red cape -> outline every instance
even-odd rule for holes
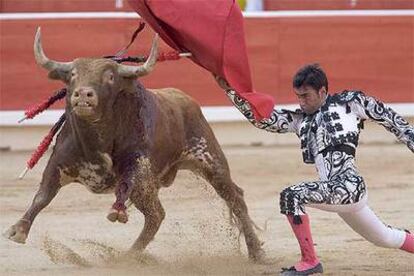
[[[243,17],[238,5],[233,0],[128,0],[131,6],[161,37],[169,46],[181,52],[192,52],[191,60],[214,74],[225,78],[238,95],[249,102],[257,119],[269,117],[275,105],[272,97],[268,95],[254,92],[251,77],[244,37]]]

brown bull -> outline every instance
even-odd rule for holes
[[[179,90],[173,89],[146,90],[136,79],[147,74],[152,70],[157,58],[157,38],[155,39],[147,62],[140,66],[131,66],[123,65],[107,59],[80,58],[66,63],[53,61],[47,58],[42,49],[40,38],[40,28],[35,37],[34,51],[37,63],[49,71],[49,78],[62,80],[67,86],[68,92],[66,98],[66,121],[56,140],[56,144],[43,174],[39,189],[31,205],[21,219],[6,232],[7,237],[15,242],[24,243],[34,220],[40,211],[48,205],[63,185],[75,182],[82,184],[94,193],[106,193],[115,191],[117,199],[107,219],[126,222],[124,203],[128,198],[145,217],[144,227],[131,249],[135,251],[142,251],[154,237],[166,215],[158,196],[159,189],[171,185],[179,169],[187,169],[201,176],[213,186],[216,191],[226,202],[231,211],[237,218],[244,234],[250,259],[258,259],[262,254],[261,245],[254,231],[243,196],[243,191],[232,181],[226,159],[213,133],[196,102]]]

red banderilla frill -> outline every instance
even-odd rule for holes
[[[54,95],[50,96],[47,100],[36,106],[30,108],[25,111],[25,117],[19,120],[18,123],[20,123],[27,119],[31,119],[42,112],[48,108],[54,103],[59,100],[65,97],[67,92],[67,88],[63,88],[57,91],[56,91]]]
[[[21,180],[30,168],[31,169],[32,169],[47,150],[53,139],[53,138],[59,130],[65,121],[67,115],[63,114],[62,114],[58,121],[44,138],[35,151],[27,162],[27,165],[25,169],[19,177]]]

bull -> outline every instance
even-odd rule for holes
[[[169,88],[148,90],[136,79],[148,74],[153,70],[157,57],[158,37],[155,38],[148,59],[144,64],[135,66],[120,64],[108,59],[98,58],[78,58],[70,62],[60,62],[49,59],[42,50],[40,27],[35,34],[34,51],[36,62],[48,71],[49,78],[63,81],[67,88],[65,113],[66,121],[57,137],[55,145],[42,176],[39,188],[30,206],[21,219],[7,230],[6,236],[14,242],[25,243],[35,218],[42,209],[46,207],[57,194],[61,187],[71,183],[79,183],[94,193],[106,193],[115,192],[116,200],[108,216],[108,220],[126,222],[127,218],[124,202],[128,199],[145,217],[143,229],[130,250],[134,252],[142,252],[154,237],[165,217],[165,212],[158,196],[160,188],[170,186],[173,182],[178,170],[189,170],[205,179],[225,201],[231,213],[237,220],[244,235],[249,257],[254,260],[260,259],[263,255],[261,244],[253,229],[254,224],[249,216],[242,190],[232,180],[227,161],[216,139],[199,106],[193,99],[177,89]]]

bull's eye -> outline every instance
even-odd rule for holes
[[[114,84],[114,74],[113,72],[108,70],[108,72],[107,70],[104,74],[104,81],[111,85]]]
[[[71,74],[71,79],[72,81],[75,77],[76,78],[77,75],[75,71],[72,71]]]

